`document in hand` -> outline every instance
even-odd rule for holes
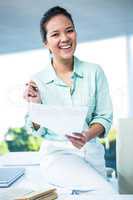
[[[29,103],[29,108],[28,106],[29,111],[29,115],[32,121],[55,132],[55,133],[63,135],[69,134],[69,135],[73,132],[82,132],[85,121],[85,119],[87,115],[88,107],[86,106],[54,106],[38,104],[33,103]]]

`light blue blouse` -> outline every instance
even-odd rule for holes
[[[32,78],[36,83],[40,91],[40,94],[42,99],[42,103],[46,105],[73,105],[88,106],[88,113],[85,124],[86,124],[84,128],[90,127],[89,126],[94,123],[99,123],[103,125],[105,129],[105,137],[107,134],[111,126],[113,117],[112,110],[112,105],[110,96],[109,89],[106,77],[101,67],[96,64],[94,64],[82,61],[75,57],[74,58],[74,66],[72,76],[72,81],[73,83],[71,88],[59,78],[56,74],[53,67],[52,68],[51,62],[48,63],[44,70],[41,71],[34,75]],[[35,135],[40,135],[44,136],[49,139],[54,140],[64,140],[64,138],[61,138],[58,134],[53,132],[46,128],[42,127],[37,131],[33,129],[31,121],[27,113],[26,121],[26,125],[27,129]]]

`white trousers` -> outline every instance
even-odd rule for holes
[[[89,142],[80,150],[75,147],[69,142],[60,142],[54,141],[44,140],[40,150],[40,162],[41,170],[46,181],[50,183],[51,184],[62,187],[74,187],[76,184],[77,188],[80,185],[84,186],[88,184],[88,179],[93,179],[96,174],[100,174],[105,177],[106,172],[105,169],[104,151],[104,147],[99,143],[95,140],[92,140],[92,142]]]

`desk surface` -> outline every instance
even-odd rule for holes
[[[16,165],[21,167],[22,166],[26,168],[26,172],[25,175],[18,180],[8,188],[0,188],[0,199],[5,200],[13,200],[14,194],[20,191],[20,189],[22,193],[23,191],[24,190],[28,188],[37,189],[50,186],[48,184],[47,185],[42,177],[42,176],[38,160],[38,153],[25,153],[20,152],[22,153],[17,152],[19,153],[9,153],[9,155],[2,157],[0,157],[0,166],[3,166],[4,164],[8,165]],[[93,194],[93,200],[103,200],[103,195],[105,199],[106,195],[108,200],[133,200],[133,195],[118,195],[115,187],[111,182],[103,181],[103,184],[99,191],[95,191],[91,192],[83,193],[77,196],[78,195],[71,195],[71,191],[67,189],[63,189],[57,188],[58,193],[59,195],[58,200],[76,200],[78,196],[78,200],[88,200],[90,195],[91,197]]]

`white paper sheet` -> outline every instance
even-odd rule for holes
[[[40,163],[39,153],[37,152],[11,152],[7,154],[3,156],[2,155],[1,162],[2,160],[2,165],[7,166],[26,166],[39,165]]]
[[[29,115],[32,121],[55,132],[55,133],[63,135],[69,134],[69,135],[73,132],[82,132],[85,121],[86,115],[87,115],[88,107],[84,106],[48,106],[40,104],[30,103],[29,104]]]

